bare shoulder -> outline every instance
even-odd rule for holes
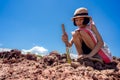
[[[99,34],[99,32],[96,27],[95,24],[92,24],[91,29],[95,34]]]
[[[98,40],[99,41],[103,41],[101,36],[99,32],[94,24],[92,24],[91,29],[95,34]]]

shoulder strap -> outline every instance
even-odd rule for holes
[[[89,30],[90,29],[92,28],[92,25],[95,25],[94,21],[90,20]]]

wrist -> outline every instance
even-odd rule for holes
[[[69,42],[67,40],[65,43],[66,47],[69,47]]]

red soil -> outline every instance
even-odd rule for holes
[[[60,54],[56,52],[52,52],[48,55],[42,57],[42,58],[37,56],[33,54],[21,54],[21,51],[17,50],[10,50],[12,51],[8,51],[0,52],[0,80],[120,80],[120,58],[114,57],[112,62],[108,64],[103,64],[99,62],[88,60],[90,59],[76,60],[72,60],[72,62],[71,64],[67,63],[66,56],[65,54],[60,55]]]

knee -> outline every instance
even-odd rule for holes
[[[80,41],[82,39],[80,33],[81,32],[76,31],[74,32],[72,32],[73,41],[76,42],[76,41]]]
[[[77,31],[73,31],[75,32],[72,32],[73,39],[75,39],[79,37],[80,37],[80,33]]]
[[[87,33],[84,31],[80,31],[80,35],[84,37]]]

